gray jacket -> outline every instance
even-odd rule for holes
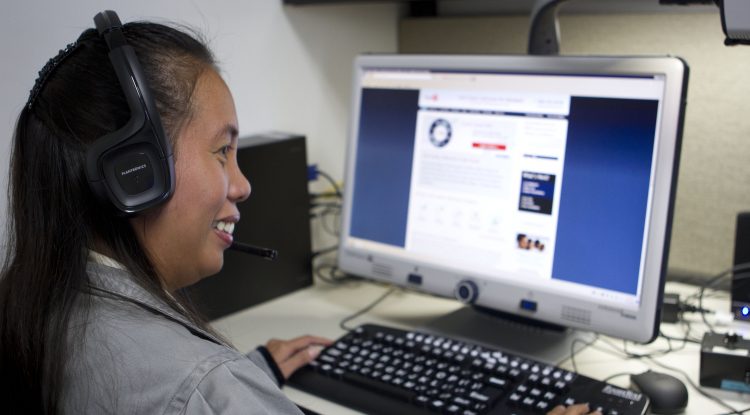
[[[135,283],[127,271],[89,261],[88,270],[93,294],[82,294],[79,301],[87,301],[90,309],[86,315],[78,312],[71,322],[69,343],[71,359],[66,366],[62,399],[63,413],[75,414],[301,414],[299,410],[278,388],[271,368],[258,351],[243,355],[193,324]]]

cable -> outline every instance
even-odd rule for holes
[[[582,339],[578,338],[574,339],[571,343],[571,349],[570,358],[572,367],[574,372],[578,373],[577,366],[575,360],[575,355],[579,353],[588,347],[593,345],[599,339],[599,335],[595,333],[595,337],[590,341],[586,341]],[[576,351],[575,348],[576,343],[584,343],[584,346]],[[566,359],[562,360],[564,361],[558,362],[556,366],[560,366]]]
[[[339,245],[337,244],[335,245],[321,249],[313,253],[312,256],[313,259],[321,255],[337,250]]]
[[[332,186],[337,197],[342,198],[343,196],[340,188],[334,179],[329,175],[323,171],[317,168],[317,172],[319,176],[321,176],[329,182]]]
[[[314,269],[314,275],[323,281],[330,284],[340,284],[352,281],[359,280],[360,278],[354,275],[348,274],[340,271],[337,265],[328,263],[318,265]],[[326,274],[326,270],[329,272]]]
[[[311,204],[311,208],[325,207],[328,208],[337,209],[341,209],[342,206],[341,203],[335,202],[323,202],[325,203],[319,202],[314,202],[312,203]]]
[[[748,407],[748,408],[740,410],[736,410],[732,412],[730,412],[719,414],[720,415],[740,415],[744,414],[749,411],[750,411],[750,407]]]
[[[603,379],[602,382],[606,383],[613,379],[617,377],[633,375],[629,372],[621,372],[608,376],[608,377]]]
[[[668,341],[668,348],[665,350],[656,350],[651,352],[645,353],[639,353],[631,352],[627,350],[627,341],[623,339],[623,348],[621,349],[615,344],[604,338],[601,339],[601,341],[606,344],[615,349],[619,352],[623,354],[630,359],[640,359],[658,357],[663,356],[672,352],[681,350],[685,347],[685,343],[678,349],[672,348],[671,342]]]
[[[315,205],[311,205],[313,209],[317,207],[325,207],[321,212],[312,214],[310,218],[319,218],[320,220],[321,226],[326,233],[338,238],[340,235],[340,221],[335,218],[340,217],[341,209],[341,204],[321,204]],[[330,227],[326,219],[328,216],[332,216],[334,219]]]
[[[661,337],[669,341],[669,340],[680,341],[690,343],[701,344],[700,340],[688,338],[687,335],[685,337],[681,338],[668,336],[662,333],[660,333],[660,337]]]
[[[723,271],[721,273],[717,274],[707,281],[700,289],[698,299],[699,303],[698,307],[703,310],[703,298],[705,289],[710,287],[717,283],[720,280],[728,276],[734,276],[734,280],[742,280],[740,279],[750,278],[750,272],[745,272],[750,270],[750,263],[741,263]],[[707,320],[705,313],[701,313],[702,320],[708,329],[710,333],[715,333],[712,325]]]
[[[327,233],[337,238],[340,237],[339,229],[336,224],[340,221],[336,219],[340,216],[340,210],[331,210],[327,209],[320,214],[321,226]],[[326,218],[330,216],[334,218],[330,228],[328,225]]]
[[[396,291],[397,287],[391,287],[391,288],[374,301],[367,306],[353,314],[341,320],[339,324],[339,327],[346,331],[350,331],[354,329],[346,326],[347,322],[352,320],[369,311],[372,309],[384,300],[391,294]]]
[[[684,327],[685,331],[685,337],[690,340],[689,341],[697,343],[701,343],[702,339],[695,337],[691,337],[692,327],[692,326],[691,322],[685,319],[681,319],[681,323]]]
[[[310,194],[310,198],[314,200],[315,199],[335,198],[339,198],[339,195],[334,192],[336,191],[332,192],[323,192],[317,193],[311,192]]]

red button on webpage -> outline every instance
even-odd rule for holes
[[[487,143],[473,142],[472,147],[476,148],[487,149],[502,150],[506,150],[506,145],[504,144],[497,144]]]

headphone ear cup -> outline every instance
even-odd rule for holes
[[[130,216],[166,201],[172,194],[174,186],[174,166],[172,157],[162,158],[159,149],[149,142],[142,141],[137,143],[113,149],[101,155],[97,163],[102,174],[102,181],[92,183],[92,190],[102,199],[109,202],[121,215]]]

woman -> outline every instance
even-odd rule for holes
[[[116,215],[110,204],[95,195],[86,176],[86,152],[100,138],[127,123],[131,112],[109,59],[107,43],[91,28],[44,67],[18,120],[14,138],[10,182],[10,211],[7,255],[0,282],[0,372],[3,406],[15,413],[300,413],[296,406],[285,397],[278,387],[289,375],[316,356],[316,346],[331,344],[327,339],[305,336],[289,341],[274,340],[247,355],[239,353],[201,319],[180,294],[180,289],[220,270],[224,251],[231,243],[233,224],[240,220],[236,204],[250,196],[250,185],[236,164],[237,120],[233,100],[207,48],[189,35],[170,27],[149,23],[132,23],[122,26],[122,35],[134,49],[174,152],[174,193],[164,202],[129,218]]]
[[[244,357],[200,319],[177,290],[219,271],[223,262],[223,251],[231,241],[231,225],[240,219],[236,204],[250,196],[250,186],[236,164],[237,122],[233,100],[207,48],[190,36],[167,26],[134,22],[121,28],[129,44],[135,49],[175,153],[175,189],[169,201],[129,219],[116,216],[111,208],[94,196],[85,176],[86,149],[97,139],[123,125],[131,115],[110,61],[104,39],[91,28],[44,68],[18,121],[13,144],[8,252],[0,284],[0,374],[5,408],[16,408],[19,413],[189,413],[232,412],[299,413],[280,391],[277,384],[316,355],[309,345],[329,343],[324,339],[308,336],[285,342],[275,340]]]

